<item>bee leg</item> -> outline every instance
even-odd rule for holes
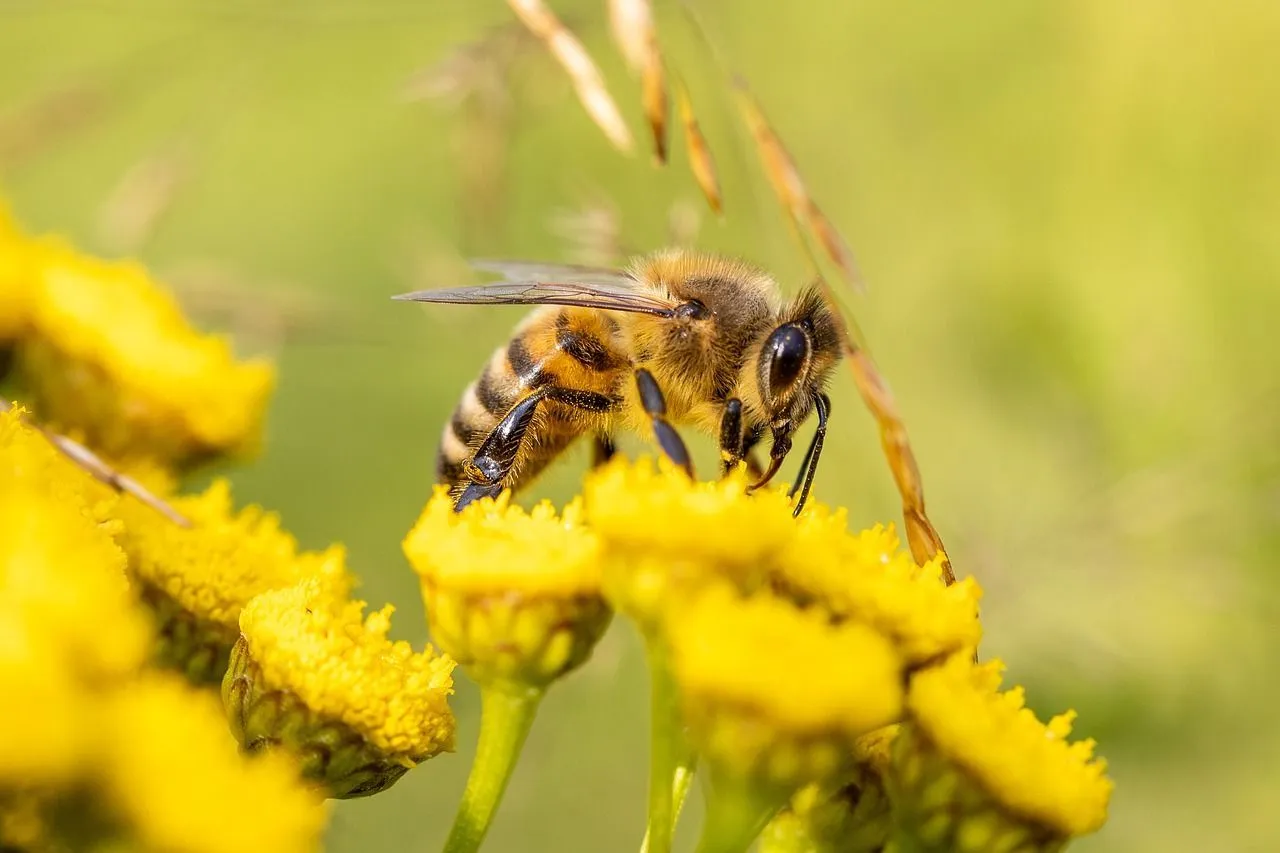
[[[592,460],[591,465],[593,469],[599,467],[610,461],[616,452],[616,447],[611,436],[606,433],[600,433],[595,436],[592,455]]]
[[[745,436],[743,444],[743,455],[746,461],[748,475],[753,483],[763,477],[764,468],[755,449],[763,437],[763,427],[753,430]]]
[[[742,461],[743,455],[742,402],[736,398],[731,398],[726,401],[720,422],[719,445],[722,467],[722,475],[726,476]]]
[[[514,405],[486,437],[464,469],[464,474],[470,482],[455,501],[455,512],[481,497],[494,497],[502,491],[504,481],[514,465],[524,438],[532,422],[539,404],[545,399],[550,399],[587,412],[601,413],[609,410],[615,402],[610,398],[593,392],[547,386],[533,392]]]
[[[692,477],[693,473],[691,461],[686,447],[679,434],[666,418],[666,403],[660,388],[651,373],[645,368],[636,369],[635,375],[641,403],[645,412],[649,415],[657,442],[665,455]]]
[[[818,417],[818,425],[804,458],[798,475],[787,497],[794,497],[799,490],[799,498],[793,512],[793,516],[798,516],[803,508],[809,494],[823,448],[831,406],[829,397],[825,394],[818,394],[813,398]]]

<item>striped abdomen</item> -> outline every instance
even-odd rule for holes
[[[438,481],[452,486],[456,492],[468,482],[463,470],[477,449],[518,401],[542,388],[549,396],[541,404],[521,443],[515,462],[501,482],[505,488],[517,488],[530,480],[579,436],[608,432],[613,411],[618,405],[620,382],[628,374],[629,361],[620,348],[618,321],[604,312],[578,307],[547,307],[536,310],[518,326],[510,342],[493,353],[477,381],[468,386],[443,433],[437,461]]]

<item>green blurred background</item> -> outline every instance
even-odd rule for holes
[[[1280,542],[1280,351],[1274,319],[1280,312],[1280,3],[1084,0],[905,5],[882,0],[807,5],[711,0],[701,6],[708,31],[751,82],[825,208],[853,244],[871,291],[851,303],[906,416],[928,488],[929,506],[959,571],[984,585],[985,656],[1003,656],[1041,713],[1078,708],[1081,733],[1097,737],[1117,782],[1111,823],[1077,850],[1280,850],[1276,547]],[[428,493],[436,437],[460,392],[521,312],[389,303],[390,293],[468,280],[462,258],[473,254],[570,260],[657,246],[697,228],[701,207],[680,155],[666,172],[611,150],[541,51],[518,37],[500,0],[474,2],[0,1],[0,169],[8,202],[30,229],[64,232],[95,252],[140,255],[208,326],[234,329],[241,350],[276,353],[281,372],[264,457],[233,474],[240,498],[277,508],[306,545],[346,541],[370,602],[396,602],[401,637],[426,639],[417,587],[398,546]],[[642,660],[633,636],[616,627],[588,666],[550,694],[492,835],[492,850],[633,850],[642,830],[646,715]],[[725,178],[728,220],[702,220],[696,243],[752,257],[799,285],[804,269],[760,183],[753,154],[732,127],[722,80],[676,9],[660,10],[670,57],[688,78]],[[436,850],[462,787],[476,728],[476,693],[464,683],[458,692],[459,753],[427,763],[383,796],[336,805],[330,850]],[[842,373],[834,391],[837,424],[816,489],[821,500],[848,504],[858,525],[897,518],[898,506],[871,424]],[[603,3],[553,3],[584,37],[643,144],[635,89],[608,40]],[[536,486],[537,495],[569,496],[586,462],[581,452]]]

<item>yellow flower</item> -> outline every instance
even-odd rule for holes
[[[344,586],[313,577],[293,587],[259,595],[243,611],[240,620],[242,634],[222,689],[237,739],[251,752],[279,742],[303,759],[305,776],[326,783],[335,796],[364,795],[386,788],[413,765],[453,748],[454,720],[447,701],[452,689],[453,661],[428,649],[415,654],[407,643],[387,640],[392,606],[363,617],[364,602],[346,600]]]
[[[60,659],[50,644],[31,634],[30,626],[21,624],[9,605],[0,604],[0,698],[0,796],[25,786],[40,787],[59,785],[74,777],[92,757],[92,718],[88,710],[91,706],[85,688],[76,682],[66,662]],[[0,583],[0,597],[9,592]]]
[[[88,445],[111,456],[127,456],[142,452],[180,466],[213,455],[247,449],[256,442],[265,406],[274,381],[272,366],[262,361],[236,362],[226,341],[197,333],[184,319],[175,301],[138,264],[106,262],[78,254],[69,247],[49,241],[27,244],[40,277],[33,309],[33,336],[20,352],[20,381],[29,389],[42,418],[86,435]]]
[[[404,542],[404,551],[419,575],[432,633],[440,647],[454,658],[480,683],[502,679],[541,687],[584,663],[609,622],[610,614],[600,595],[600,541],[583,523],[581,505],[574,501],[559,516],[547,501],[528,512],[510,504],[508,495],[477,501],[456,514],[446,490],[439,487]]]
[[[106,800],[143,849],[181,851],[188,853],[240,853],[251,849],[281,853],[317,850],[327,814],[318,797],[298,784],[296,767],[282,756],[265,756],[248,762],[237,753],[234,742],[227,735],[225,718],[212,697],[194,691],[175,679],[151,677],[114,692],[104,708],[104,751],[102,771]]]
[[[919,664],[964,649],[975,649],[982,635],[977,606],[982,591],[971,577],[947,587],[941,579],[941,557],[920,568],[902,548],[891,526],[878,525],[855,535],[847,532],[847,513],[843,509],[832,511],[814,502],[796,524],[794,541],[779,558],[773,586],[801,602],[821,607],[837,619],[851,618],[868,623],[892,639],[911,665]]]
[[[35,291],[34,276],[30,261],[30,253],[26,251],[25,238],[20,232],[6,209],[0,204],[0,349],[26,332],[31,319]]]
[[[704,590],[670,619],[666,636],[672,669],[695,744],[708,759],[740,776],[756,776],[794,787],[828,778],[852,763],[854,740],[860,735],[898,720],[903,710],[903,663],[891,643],[871,628],[854,622],[833,625],[819,613],[802,611],[787,602],[762,593],[744,599],[722,586]]]
[[[249,601],[262,592],[289,587],[312,575],[344,575],[343,550],[335,546],[324,552],[299,552],[295,538],[281,528],[278,517],[254,505],[234,511],[227,482],[218,480],[202,494],[171,499],[171,504],[193,524],[185,529],[137,502],[121,501],[118,512],[125,523],[121,541],[128,558],[130,572],[137,579],[143,600],[151,607],[162,637],[158,655],[163,664],[184,670],[194,681],[216,683],[223,677],[231,648],[239,635],[239,615]]]
[[[151,638],[145,617],[136,607],[124,573],[125,557],[110,535],[115,525],[101,521],[115,497],[55,451],[40,434],[21,424],[17,412],[0,414],[0,624],[11,648],[48,650],[50,665],[94,685],[134,672],[144,662]]]
[[[663,461],[644,459],[633,462],[620,457],[590,474],[583,489],[591,526],[607,545],[603,588],[612,604],[636,620],[647,633],[655,629],[667,601],[691,594],[698,586],[724,576],[746,591],[763,585],[767,567],[785,550],[794,536],[791,504],[783,492],[765,489],[748,496],[746,475],[742,470],[717,481],[695,482]]]
[[[998,693],[1003,666],[999,661],[977,666],[965,655],[957,655],[939,666],[923,670],[912,678],[907,703],[912,723],[904,727],[895,744],[892,780],[895,805],[927,849],[987,850],[999,839],[1003,849],[1056,850],[1066,838],[1094,831],[1104,824],[1113,784],[1105,775],[1105,761],[1093,757],[1094,741],[1067,742],[1074,713],[1063,714],[1043,725],[1025,705],[1022,688]]]

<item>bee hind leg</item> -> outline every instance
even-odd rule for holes
[[[539,404],[547,398],[587,412],[605,412],[615,403],[612,399],[593,392],[544,385],[516,403],[486,437],[462,471],[468,482],[455,501],[455,511],[459,511],[468,504],[483,497],[495,497],[509,484],[505,483],[518,457],[521,445],[532,423]]]
[[[635,375],[641,403],[652,424],[655,437],[663,453],[691,477],[693,476],[692,464],[685,444],[673,425],[666,418],[666,403],[660,388],[653,376],[647,369],[641,368],[636,370]]]

